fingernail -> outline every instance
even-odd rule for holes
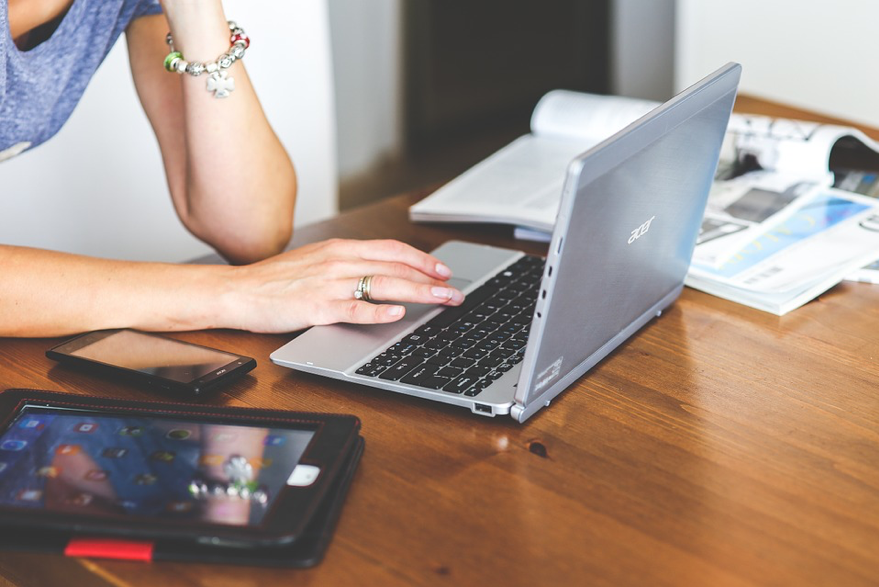
[[[452,273],[449,267],[442,263],[437,263],[435,267],[436,272],[440,275],[444,277],[451,277]]]
[[[401,306],[390,306],[387,311],[388,315],[391,316],[400,316],[403,312],[404,308]]]
[[[439,287],[434,287],[430,290],[435,297],[445,300],[451,300],[453,296],[454,290],[449,288]]]

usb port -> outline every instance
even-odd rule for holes
[[[475,405],[474,403],[474,411],[484,413],[488,414],[492,414],[492,410],[491,406],[476,403]]]

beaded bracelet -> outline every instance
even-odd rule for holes
[[[246,50],[250,44],[250,40],[243,29],[238,26],[234,21],[228,21],[228,25],[231,32],[230,49],[217,57],[215,61],[207,64],[199,62],[188,62],[183,59],[182,53],[174,49],[172,36],[170,32],[166,35],[166,41],[172,51],[164,59],[164,66],[167,71],[180,74],[186,73],[196,78],[206,71],[209,75],[205,90],[214,93],[215,98],[227,98],[234,89],[234,78],[228,76],[227,69],[236,61],[243,58]]]

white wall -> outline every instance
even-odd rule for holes
[[[401,0],[329,0],[337,105],[339,171],[342,177],[356,175],[365,171],[385,158],[398,154],[402,144],[402,79]]]
[[[740,92],[787,103],[879,127],[879,68],[879,35],[875,29],[879,19],[879,3],[874,0],[678,0],[677,17],[677,86],[684,85],[728,61],[738,61],[744,66]]]
[[[674,50],[675,0],[614,0],[611,6],[611,87],[614,94],[659,101],[665,101],[674,94]]]
[[[180,261],[209,252],[208,248],[185,231],[173,211],[156,142],[133,90],[123,38],[119,41],[93,81],[69,122],[56,137],[30,152],[0,164],[0,242],[124,259]],[[225,0],[226,15],[242,25],[254,41],[244,60],[270,121],[295,162],[300,181],[296,220],[297,225],[333,215],[337,209],[337,184],[334,103],[327,0],[287,2],[249,2],[245,0]]]

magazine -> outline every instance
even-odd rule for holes
[[[695,258],[685,281],[688,286],[778,315],[782,315],[802,305],[833,286],[853,271],[875,260],[879,251],[879,207],[874,200],[839,190],[816,186],[798,198],[796,203],[785,207],[784,213],[773,216],[774,220],[757,225],[756,232],[745,241],[738,240],[740,246],[714,263],[701,262]]]
[[[657,106],[656,102],[555,90],[545,95],[536,106],[531,119],[531,133],[517,139],[411,207],[409,213],[411,220],[437,222],[480,222],[509,224],[551,233],[557,215],[566,168],[576,156],[620,130]]]
[[[844,278],[879,283],[879,244],[872,241],[873,220],[879,201],[879,145],[856,128],[736,113],[732,114],[687,285],[780,315],[810,300]],[[659,104],[654,102],[557,90],[545,95],[534,108],[530,133],[508,145],[410,208],[411,221],[489,222],[512,224],[517,238],[548,241],[557,212],[567,165],[575,156],[615,133]],[[785,222],[808,210],[845,211],[846,217],[830,215],[835,221],[814,233],[800,233],[770,255],[762,257],[747,273],[726,274],[749,247],[773,237],[775,231],[785,229]],[[749,280],[770,266],[777,272],[775,280],[755,282]]]

